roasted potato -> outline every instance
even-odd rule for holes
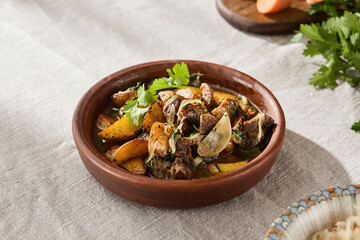
[[[165,124],[160,122],[156,122],[152,125],[150,133],[150,138],[148,144],[148,148],[149,156],[152,152],[154,147],[155,147],[155,154],[159,156],[164,157],[168,154],[169,144],[169,139],[172,133],[172,131],[170,128],[168,133],[167,131],[166,133]]]
[[[117,93],[113,94],[111,98],[113,103],[118,107],[122,107],[127,101],[136,99],[137,97],[137,90],[131,89],[129,89],[125,91],[120,91]]]
[[[134,158],[143,157],[147,155],[148,149],[148,141],[144,139],[136,139],[129,141],[121,146],[117,151],[115,157],[116,164],[117,163],[122,163]]]
[[[99,114],[97,118],[96,123],[97,127],[101,130],[104,130],[117,121],[116,119],[110,116],[103,114]]]
[[[243,166],[248,162],[246,161],[240,161],[242,162],[230,163],[216,163],[217,167],[221,173],[223,173],[227,172],[232,171],[239,168],[239,167]]]
[[[122,166],[124,168],[131,172],[138,174],[145,174],[146,170],[146,168],[144,162],[142,158],[136,158],[132,159],[123,163]]]
[[[115,161],[115,156],[118,150],[117,148],[113,148],[115,149],[111,149],[107,151],[104,155],[110,160],[113,162]]]
[[[149,110],[146,114],[143,123],[143,128],[144,132],[149,133],[154,122],[161,122],[165,121],[165,117],[163,112],[162,110],[162,106],[160,105],[160,101],[158,101],[156,102],[150,106]]]
[[[136,136],[136,134],[141,128],[141,126],[131,125],[128,122],[126,116],[124,116],[119,120],[118,120],[113,124],[104,130],[98,133],[99,137],[108,141],[121,141],[128,140]]]
[[[236,96],[230,93],[225,92],[214,89],[213,92],[213,98],[216,104],[219,105],[226,99],[239,99]]]
[[[193,88],[180,88],[175,90],[175,94],[176,94],[187,100],[197,99],[201,99],[202,98],[202,94],[200,90],[201,89]]]

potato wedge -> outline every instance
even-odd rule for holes
[[[219,174],[229,172],[237,169],[240,167],[245,165],[248,161],[240,161],[242,162],[230,163],[213,163],[207,164],[208,169],[211,173],[215,174]]]
[[[193,88],[180,88],[175,90],[175,94],[176,94],[182,97],[187,100],[197,99],[201,99],[202,98],[202,94],[200,90],[201,89]]]
[[[113,103],[118,107],[122,107],[127,101],[136,99],[137,97],[137,90],[131,89],[129,89],[125,91],[120,91],[117,93],[113,94],[111,98]]]
[[[107,151],[104,155],[110,160],[113,162],[115,161],[115,156],[118,150],[117,148],[113,148],[115,149],[111,149]]]
[[[166,133],[165,126],[165,124],[160,122],[156,122],[152,125],[150,133],[150,138],[148,144],[148,148],[149,156],[152,152],[154,147],[156,148],[155,150],[155,154],[164,157],[167,155],[169,147],[169,139],[172,133],[172,131],[173,130],[169,129],[170,132]]]
[[[216,163],[217,167],[221,173],[223,173],[227,172],[232,171],[239,168],[240,167],[245,165],[248,161],[240,161],[242,162],[230,163]]]
[[[226,99],[228,98],[233,99],[238,99],[238,97],[234,95],[223,91],[218,91],[220,90],[213,89],[213,98],[216,104],[219,105]]]
[[[144,139],[134,139],[124,144],[120,147],[116,153],[115,158],[116,163],[122,163],[130,160],[130,159],[142,157],[147,155],[148,149],[148,141]]]
[[[133,159],[132,159],[123,163],[122,166],[124,168],[131,172],[135,173],[140,175],[145,174],[146,170],[146,168],[144,162],[142,158],[135,158]]]
[[[101,130],[104,130],[117,121],[116,119],[110,116],[103,114],[99,114],[97,118],[96,123],[97,127]]]
[[[143,122],[143,126],[144,132],[149,133],[154,122],[161,122],[165,121],[165,117],[163,112],[159,101],[157,101],[157,102],[151,105],[148,112],[146,114]]]
[[[114,123],[104,130],[98,133],[98,136],[103,139],[110,141],[121,141],[128,140],[134,137],[136,134],[141,128],[141,126],[131,125],[128,122],[126,116],[123,116],[122,118]]]
[[[160,91],[158,94],[159,97],[163,105],[164,104],[169,100],[169,99],[175,95],[173,91],[169,90],[164,90],[166,91]]]

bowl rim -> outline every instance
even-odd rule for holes
[[[272,150],[281,147],[284,139],[286,126],[284,113],[282,108],[278,101],[271,91],[260,82],[254,78],[238,70],[222,65],[204,61],[179,59],[180,60],[161,60],[142,63],[127,67],[117,71],[103,78],[97,82],[86,91],[79,101],[76,107],[73,115],[72,126],[73,137],[77,146],[79,145],[84,146],[82,153],[95,165],[107,173],[130,182],[136,183],[140,182],[158,186],[164,188],[171,188],[175,186],[178,188],[186,188],[190,186],[198,186],[205,183],[210,184],[222,184],[223,181],[228,181],[240,174],[250,171],[262,162],[262,160],[270,155]],[[180,63],[181,62],[191,64],[202,63],[217,68],[222,68],[234,72],[239,73],[252,80],[258,86],[268,94],[276,107],[274,110],[280,118],[268,144],[262,152],[258,156],[242,167],[232,171],[209,177],[194,179],[163,179],[153,178],[146,176],[134,174],[123,169],[107,163],[107,159],[96,150],[95,145],[92,149],[89,145],[94,145],[86,139],[84,129],[78,124],[79,120],[83,114],[84,109],[92,94],[108,82],[127,72],[155,65]],[[246,80],[240,79],[246,82]]]
[[[280,215],[275,219],[268,229],[264,240],[279,240],[287,229],[287,226],[283,226],[283,223],[287,223],[290,225],[293,221],[295,219],[304,212],[305,212],[313,206],[319,205],[322,201],[326,201],[330,200],[344,196],[351,195],[360,195],[360,184],[353,184],[351,185],[341,185],[334,187],[328,188],[318,191],[306,196],[295,202],[294,202],[284,209]],[[297,206],[304,208],[296,213],[292,209]],[[296,214],[292,217],[288,214]]]

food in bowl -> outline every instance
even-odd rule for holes
[[[160,77],[147,84],[140,83],[127,89],[114,93],[111,97],[111,104],[105,107],[97,117],[93,140],[98,149],[112,163],[134,173],[157,178],[176,179],[190,179],[208,177],[231,171],[243,166],[260,154],[266,146],[273,132],[274,122],[271,117],[262,112],[245,97],[226,89],[213,86],[201,81],[202,73],[196,73],[190,74],[187,65],[183,63],[176,63],[172,69],[167,69],[168,77]]]
[[[350,216],[344,221],[339,221],[336,223],[334,228],[330,231],[327,229],[325,229],[316,233],[309,238],[309,240],[353,240],[360,239],[360,217],[358,216]]]

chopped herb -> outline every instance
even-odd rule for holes
[[[149,169],[151,171],[155,170],[154,169],[153,163],[153,159],[150,159],[150,160],[145,163],[145,164]]]
[[[356,132],[360,132],[360,119],[358,122],[354,122],[351,128],[353,130]]]
[[[237,133],[236,134],[244,140],[247,139],[246,133],[243,131],[237,130],[233,132]]]
[[[238,115],[240,115],[242,112],[242,110],[240,106],[238,105],[235,110],[235,114]]]
[[[156,91],[162,89],[178,87],[188,84],[190,75],[187,66],[184,62],[180,64],[175,64],[171,71],[169,68],[167,71],[170,77],[168,79],[162,78],[155,79],[149,89],[145,91],[145,84],[140,85],[139,82],[134,88],[138,88],[136,100],[128,101],[123,108],[123,112],[126,113],[127,120],[130,125],[135,125],[139,126],[142,125],[145,115],[148,111],[150,105],[156,102],[157,96]]]
[[[141,84],[141,82],[137,82],[136,86],[130,87],[127,89],[134,89],[132,90],[139,88],[139,87]]]
[[[208,110],[206,109],[204,109],[204,113],[208,113]]]

